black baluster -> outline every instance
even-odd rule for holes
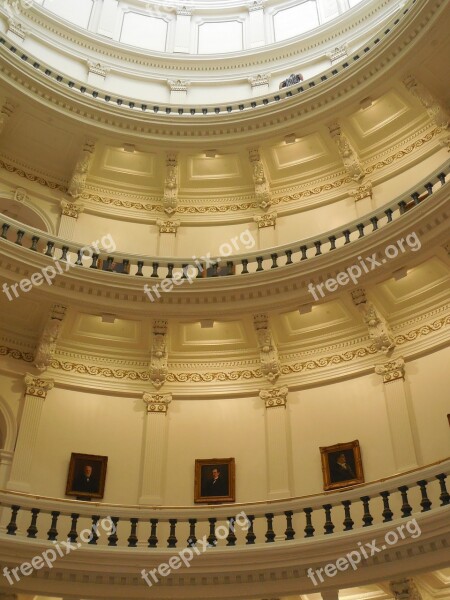
[[[262,263],[263,261],[263,257],[256,257],[257,265],[258,265],[256,271],[263,271]]]
[[[425,189],[426,189],[429,196],[433,194],[433,186],[431,182],[428,183],[424,185]]]
[[[350,230],[346,230],[342,232],[345,238],[345,240],[344,245],[350,243]]]
[[[400,211],[400,215],[404,214],[406,211],[406,207],[407,205],[405,201],[400,201],[398,204]]]
[[[287,525],[285,532],[285,540],[293,540],[295,537],[295,530],[293,529],[292,522],[293,511],[285,511],[285,513]]]
[[[209,524],[209,534],[207,539],[209,546],[215,546],[217,543],[217,538],[215,534],[215,524],[217,520],[216,518],[208,518]]]
[[[22,240],[25,234],[25,231],[21,230],[18,230],[17,235],[17,237],[15,243],[18,245],[22,246]]]
[[[77,253],[77,261],[74,263],[79,266],[83,266],[82,257],[83,259],[83,252],[80,250],[78,250]]]
[[[322,245],[321,241],[315,241],[314,244],[316,251],[315,256],[318,256],[322,254],[321,249],[321,245]]]
[[[58,511],[52,511],[51,513],[52,519],[50,528],[47,533],[48,538],[46,538],[50,541],[54,541],[57,540],[58,533],[57,528],[57,523],[60,512]]]
[[[409,503],[408,500],[407,492],[409,487],[405,485],[398,488],[401,494],[402,502],[401,510],[402,512],[402,517],[408,517],[410,516],[412,512],[412,508]]]
[[[79,516],[80,515],[76,513],[72,513],[71,516],[72,521],[71,522],[71,528],[69,532],[67,537],[70,542],[76,542],[78,536],[77,529],[77,524]]]
[[[312,520],[311,515],[314,509],[310,508],[305,508],[304,511],[306,518],[306,525],[304,530],[305,534],[304,538],[305,537],[313,537],[315,529],[312,524]]]
[[[130,267],[130,263],[129,259],[123,259],[122,264],[122,274],[129,274]]]
[[[393,222],[391,221],[393,220],[392,217],[393,213],[392,209],[389,208],[385,210],[385,213],[387,217],[387,223]]]
[[[218,277],[218,266],[219,268],[218,262],[214,262],[211,266],[210,268],[212,271],[210,275],[208,276],[214,277]]]
[[[370,221],[373,227],[372,231],[376,231],[378,228],[378,217],[375,216],[370,218]]]
[[[40,238],[37,236],[33,236],[32,239],[32,244],[30,248],[31,250],[36,251],[38,250],[37,245],[39,241]]]
[[[152,265],[152,272],[151,276],[152,278],[156,278],[158,277],[158,273],[159,263],[157,262],[153,262]]]
[[[326,520],[324,526],[324,533],[327,534],[332,534],[334,530],[335,527],[331,519],[331,511],[332,505],[330,504],[325,504],[327,505],[323,505],[323,507],[325,511]]]
[[[113,524],[113,527],[111,533],[108,537],[108,546],[117,546],[118,539],[118,535],[117,534],[119,518],[117,517],[111,517],[111,520]]]
[[[137,529],[138,519],[136,518],[130,518],[131,528],[130,536],[128,538],[128,547],[136,547],[138,542],[138,538],[136,534],[137,533]]]
[[[306,260],[308,258],[307,255],[307,247],[308,246],[304,245],[300,247],[301,255],[301,259],[299,260]]]
[[[426,486],[427,486],[427,482],[426,480],[422,480],[417,482],[417,485],[419,485],[421,493],[422,498],[420,504],[422,507],[422,512],[430,511],[432,503],[428,497],[427,495],[427,491]]]
[[[330,242],[330,251],[336,249],[336,236],[331,236],[328,238]]]
[[[187,541],[188,545],[188,547],[191,547],[195,545],[197,541],[197,539],[195,531],[196,527],[197,519],[189,519],[190,530],[189,533],[189,537]]]
[[[63,246],[62,249],[62,254],[60,260],[64,262],[67,262],[67,254],[69,251],[69,247],[67,246]]]
[[[98,264],[99,254],[95,254],[95,252],[92,256],[92,262],[90,266],[91,269],[98,269]]]
[[[443,173],[441,173],[437,176],[442,185],[446,184],[445,183],[445,174]]]
[[[17,519],[17,515],[20,509],[20,506],[16,505],[11,506],[11,508],[12,513],[11,515],[11,519],[6,529],[8,535],[16,535],[17,525],[16,521]]]
[[[226,274],[229,275],[233,275],[234,273],[233,274],[234,269],[234,265],[233,261],[227,261],[226,266],[227,264],[227,270]]]
[[[144,262],[142,261],[137,261],[137,265],[138,269],[135,275],[138,276],[143,276],[143,272]]]
[[[364,224],[362,223],[360,223],[356,225],[357,229],[359,233],[358,239],[364,237]]]
[[[256,536],[253,529],[254,525],[253,524],[255,519],[254,515],[247,515],[248,525],[248,530],[246,536],[246,545],[250,545],[255,543]]]
[[[420,202],[419,198],[420,196],[418,192],[414,192],[411,196],[414,202],[414,205],[418,205]]]
[[[393,513],[389,505],[389,499],[390,493],[387,491],[385,491],[380,493],[381,496],[383,500],[383,510],[382,514],[383,518],[383,522],[385,522],[392,521]]]
[[[105,264],[104,270],[109,272],[113,272],[113,267],[114,257],[110,256],[108,256]]]
[[[150,518],[151,530],[150,535],[148,539],[148,547],[152,548],[156,548],[157,547],[158,539],[156,533],[157,533],[157,529],[158,519],[152,518],[151,520]]]
[[[228,534],[226,538],[227,544],[225,545],[230,546],[235,546],[237,538],[235,534],[235,530],[234,526],[235,520],[233,517],[227,517],[228,524],[229,530]]]
[[[369,504],[370,498],[369,496],[365,496],[360,498],[363,503],[364,513],[362,518],[363,522],[363,527],[371,526],[373,521],[373,518],[370,512]]]
[[[182,279],[187,279],[187,275],[186,273],[189,266],[188,264],[182,264]]]
[[[293,263],[292,258],[292,250],[286,250],[285,252],[287,259],[285,265],[288,265]]]
[[[344,507],[344,509],[345,517],[343,523],[344,527],[344,531],[348,531],[353,529],[354,521],[352,520],[350,511],[351,501],[349,500],[345,500],[341,502]]]
[[[166,274],[166,279],[171,279],[173,278],[173,274],[174,264],[172,263],[168,263],[167,267],[168,269],[167,276]]]
[[[32,517],[30,525],[28,529],[27,530],[27,537],[30,538],[36,538],[36,536],[38,532],[37,526],[36,525],[39,512],[40,514],[40,509],[37,509],[33,508],[32,510],[31,508]]]
[[[436,474],[436,478],[439,480],[440,488],[441,492],[439,498],[441,502],[441,506],[448,505],[450,502],[450,496],[447,490],[445,481],[446,477],[446,475],[442,473],[437,475]]]
[[[2,229],[1,238],[6,239],[7,239],[7,233],[10,227],[10,225],[6,223],[3,223],[2,225]]]
[[[91,533],[90,538],[88,542],[88,544],[93,545],[97,545],[97,540],[99,539],[98,530],[98,523],[100,519],[100,515],[93,515],[92,518]]]
[[[249,273],[248,268],[248,259],[242,259],[241,264],[242,262],[242,269],[241,274],[245,274]]]
[[[167,540],[168,546],[170,548],[175,548],[177,543],[176,533],[176,529],[177,519],[169,519],[170,529],[169,536]]]
[[[272,253],[271,256],[272,262],[271,269],[277,268],[278,266],[277,262],[278,256],[276,253]]]
[[[49,241],[48,240],[47,245],[45,255],[51,257],[53,256],[53,250],[55,245],[53,242]]]
[[[267,530],[265,535],[266,539],[266,543],[270,543],[275,541],[275,533],[273,529],[273,522],[274,514],[272,513],[267,513],[265,515],[267,522]]]

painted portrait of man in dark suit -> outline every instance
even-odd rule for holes
[[[99,489],[99,478],[91,464],[85,464],[81,472],[79,472],[74,481],[73,491],[83,493],[98,493]]]
[[[228,481],[228,466],[204,466],[202,469],[202,496],[211,497],[228,496],[229,492]]]
[[[331,483],[343,482],[353,480],[356,478],[355,471],[355,463],[353,453],[350,449],[346,451],[337,452],[329,454],[330,475]]]

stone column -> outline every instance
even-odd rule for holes
[[[175,34],[175,39],[174,52],[189,53],[190,51],[190,43],[191,23],[192,9],[186,5],[182,5],[177,8],[177,16]]]
[[[11,468],[10,478],[7,484],[7,489],[23,492],[30,492],[30,479],[32,463],[44,402],[48,393],[54,386],[54,381],[50,379],[34,376],[30,374],[25,374],[25,385],[26,387],[23,411],[18,434],[17,441]]]
[[[144,435],[144,454],[140,496],[139,500],[139,504],[153,505],[162,505],[163,501],[163,491],[166,456],[167,434],[167,416],[168,406],[172,399],[172,394],[146,393],[143,394],[143,400],[146,406],[145,428]]]
[[[287,386],[260,391],[260,397],[265,403],[266,411],[265,415],[266,429],[267,458],[268,472],[268,499],[278,499],[287,497],[291,495],[290,483],[291,461],[291,455],[288,442],[289,438],[286,408],[288,390]]]
[[[178,228],[180,225],[180,221],[176,220],[158,220],[157,225],[159,228],[159,244],[158,255],[162,257],[171,257],[176,255],[176,236]]]
[[[73,240],[76,225],[79,215],[83,212],[84,208],[83,205],[63,200],[61,203],[61,215],[57,236],[66,240]]]
[[[11,465],[14,454],[13,452],[5,450],[0,450],[0,488],[4,488],[8,479]]]
[[[113,38],[115,33],[116,23],[118,16],[118,0],[103,0],[102,12],[101,13],[97,30],[97,33],[104,36],[109,38]]]
[[[254,219],[258,226],[259,240],[259,248],[264,249],[271,248],[277,245],[276,240],[276,223],[277,215],[276,211],[272,211],[261,216],[255,216]]]
[[[264,6],[264,0],[252,0],[248,6],[249,14],[250,45],[251,48],[257,47],[265,45]]]
[[[418,465],[411,424],[407,399],[404,385],[405,369],[405,363],[401,357],[375,367],[375,372],[383,377],[385,399],[395,463],[396,471],[401,472],[418,467]]]

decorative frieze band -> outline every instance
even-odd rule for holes
[[[287,403],[288,388],[286,385],[282,387],[269,389],[270,390],[261,390],[259,395],[262,400],[264,400],[266,408],[281,407],[286,407]]]
[[[54,380],[45,378],[37,377],[31,374],[26,373],[25,377],[26,395],[45,399],[48,393],[54,386]]]
[[[169,404],[172,400],[172,394],[170,393],[164,394],[152,393],[145,392],[143,395],[143,400],[146,405],[148,414],[153,413],[167,413]]]
[[[399,356],[399,358],[380,365],[375,365],[375,372],[383,377],[383,383],[389,383],[399,379],[404,379],[405,375],[405,362],[403,358]]]

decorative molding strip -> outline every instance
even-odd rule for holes
[[[24,352],[18,349],[15,349],[4,346],[0,346],[0,356],[10,357],[16,360],[20,360],[31,364],[34,360],[34,354],[29,352]]]

